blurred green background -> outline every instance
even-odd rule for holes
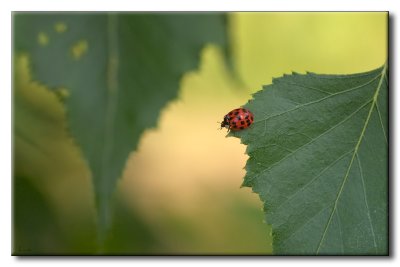
[[[113,224],[106,243],[105,254],[272,254],[270,227],[264,223],[262,204],[250,188],[240,188],[246,163],[245,146],[236,138],[225,138],[226,132],[218,130],[218,122],[229,111],[246,103],[253,93],[261,89],[262,85],[271,83],[273,78],[292,71],[337,74],[362,72],[382,66],[387,58],[387,13],[229,13],[229,31],[236,76],[225,67],[222,50],[210,44],[203,49],[198,70],[185,74],[181,81],[178,98],[166,106],[158,120],[158,128],[147,130],[142,136],[137,150],[130,155],[115,195]],[[20,90],[22,97],[14,100],[14,117],[25,118],[17,125],[24,125],[26,131],[14,126],[13,231],[13,254],[97,254],[94,201],[90,172],[79,148],[67,132],[66,112],[60,101],[41,84],[32,79],[27,56],[16,54],[14,64],[14,90]]]

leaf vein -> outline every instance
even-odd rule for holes
[[[107,101],[105,123],[105,135],[103,148],[102,155],[102,167],[101,171],[103,187],[107,187],[105,181],[108,179],[104,176],[108,167],[108,160],[111,152],[113,148],[114,128],[114,122],[116,115],[116,110],[118,103],[118,79],[117,81],[118,73],[118,44],[116,43],[118,39],[116,36],[118,28],[118,23],[116,14],[108,14],[108,40],[109,46],[108,65],[107,88],[108,97]],[[104,191],[108,189],[103,188]]]
[[[367,210],[367,214],[370,225],[371,230],[372,232],[374,244],[375,252],[377,252],[376,236],[375,233],[372,223],[371,214],[370,216],[370,211],[367,199],[365,183],[363,174],[362,169],[361,163],[357,152],[356,156],[358,164],[360,175],[363,187],[364,199]]]
[[[301,187],[288,198],[275,209],[277,210],[281,207],[286,203],[295,197],[299,192],[303,191],[314,181],[319,178],[322,174],[333,166],[339,161],[347,155],[353,151],[353,149],[349,151],[348,151],[340,156],[325,168],[304,185]]]
[[[282,245],[284,245],[297,233],[302,229],[313,219],[324,211],[330,207],[330,205],[327,206],[322,208],[317,212],[317,213],[313,215],[307,220],[288,237],[284,239],[283,240]]]
[[[290,152],[294,152],[288,148],[285,147],[281,145],[275,144],[267,144],[269,145],[265,145],[258,147],[251,152],[248,153],[253,153],[254,151],[258,151],[260,149],[271,147],[275,146],[276,147],[282,148],[284,150]]]
[[[342,253],[344,253],[344,243],[342,230],[341,221],[339,214],[339,212],[340,211],[336,210],[336,214],[338,222],[339,228],[339,230],[341,242]]]
[[[257,178],[261,175],[267,171],[271,169],[278,164],[290,156],[291,156],[296,153],[301,149],[306,146],[314,142],[323,136],[336,128],[350,119],[363,108],[371,102],[371,100],[369,100],[348,116],[341,121],[336,124],[322,133],[318,136],[301,146],[299,147],[291,153],[288,154],[281,159],[264,170],[258,175],[254,177],[249,181],[251,181]]]
[[[382,128],[383,134],[385,138],[386,144],[388,144],[387,136],[383,123],[381,115],[378,104],[378,102],[375,102],[376,109],[379,117],[380,124]]]
[[[107,32],[108,50],[108,66],[107,85],[106,90],[107,98],[104,123],[104,135],[103,146],[99,156],[101,161],[101,166],[98,183],[100,192],[98,193],[99,199],[98,205],[99,227],[98,236],[100,244],[104,244],[106,232],[110,222],[110,200],[112,189],[107,182],[111,179],[108,177],[109,167],[109,160],[112,155],[114,146],[115,128],[115,120],[118,102],[118,52],[117,34],[118,34],[118,19],[116,14],[108,14],[107,20],[108,26]]]
[[[313,87],[302,85],[297,83],[293,83],[285,82],[283,80],[278,82],[279,83],[280,83],[288,85],[292,85],[306,89],[312,90],[327,94],[328,95],[332,95],[333,93],[325,91],[321,89]]]
[[[295,107],[293,108],[277,114],[269,116],[269,117],[260,120],[254,121],[253,125],[259,122],[268,120],[274,117],[277,117],[285,114],[292,111],[296,110],[305,106],[315,104],[335,96],[347,93],[364,87],[375,81],[380,75],[378,75],[366,83],[349,89],[347,90],[341,91],[327,96],[314,101],[311,101]]]

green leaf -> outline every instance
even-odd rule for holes
[[[110,226],[110,202],[118,177],[120,177],[129,153],[135,149],[141,134],[146,129],[155,126],[160,111],[168,102],[176,97],[180,79],[184,73],[195,68],[199,60],[199,52],[206,43],[213,42],[220,45],[227,51],[225,16],[220,14],[185,14],[103,13],[89,14],[53,13],[49,14],[37,13],[26,14],[20,12],[14,16],[15,33],[14,40],[16,51],[28,53],[30,57],[33,77],[54,90],[64,92],[70,130],[86,159],[92,174],[101,232]]]
[[[62,244],[65,242],[62,235],[57,219],[48,202],[46,202],[46,196],[32,184],[31,179],[23,176],[13,176],[13,244],[12,255],[46,255],[52,254],[56,255],[65,248]]]
[[[267,222],[272,226],[274,254],[388,254],[388,96],[387,65],[372,71],[350,75],[321,75],[310,73],[304,75],[295,73],[273,80],[273,84],[266,86],[253,97],[245,106],[255,114],[255,122],[249,129],[231,134],[241,138],[242,143],[247,144],[247,152],[249,159],[246,165],[246,175],[242,186],[249,186],[259,195],[264,204]]]

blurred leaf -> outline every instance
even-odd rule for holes
[[[294,73],[274,80],[272,85],[265,86],[245,107],[251,110],[255,116],[255,122],[250,129],[232,134],[241,138],[243,143],[248,145],[247,152],[250,157],[246,166],[247,173],[243,185],[251,187],[262,199],[267,220],[272,226],[274,254],[388,254],[388,216],[387,211],[388,169],[388,86],[385,66],[381,68],[365,73],[350,75],[319,75],[311,73],[304,75]]]
[[[13,67],[13,181],[13,207],[14,213],[13,224],[14,234],[13,238],[14,246],[14,253],[20,255],[56,254],[61,255],[92,254],[97,251],[95,226],[92,209],[94,204],[90,201],[82,202],[82,194],[78,191],[90,189],[87,182],[81,179],[88,177],[86,169],[79,156],[79,152],[65,130],[66,126],[64,106],[57,99],[55,94],[44,86],[31,80],[28,64],[28,59],[26,55],[19,55],[14,58]],[[79,207],[73,208],[74,218],[65,212],[74,201],[81,201]],[[64,199],[62,194],[58,193],[59,188],[69,196],[73,194],[74,198]],[[79,181],[80,188],[71,190],[75,181]],[[63,199],[61,206],[59,200]]]
[[[62,245],[64,241],[59,228],[56,217],[53,213],[44,195],[26,178],[22,177],[14,177],[13,182],[13,203],[14,207],[13,218],[13,255],[41,255],[58,254],[66,248]]]
[[[13,67],[13,169],[14,176],[13,181],[14,198],[13,209],[15,214],[28,214],[23,216],[14,216],[13,227],[22,235],[14,235],[14,243],[31,243],[31,254],[58,254],[71,255],[92,254],[97,251],[93,204],[90,198],[82,198],[82,191],[91,196],[89,189],[87,168],[83,163],[77,148],[66,131],[66,121],[64,107],[55,94],[43,85],[32,80],[29,71],[29,62],[27,55],[19,55],[14,58]],[[42,226],[53,230],[51,235],[55,237],[52,242],[47,242],[48,237],[44,234],[37,234],[43,231]],[[41,226],[28,223],[35,220],[44,222]],[[43,200],[38,201],[35,197],[38,193]],[[47,227],[48,220],[54,227]],[[75,203],[79,203],[78,207],[71,208]],[[27,220],[31,215],[37,218]],[[17,204],[19,199],[19,203],[27,202],[27,204]],[[75,188],[78,183],[80,188]],[[34,244],[38,244],[37,249]]]
[[[103,234],[110,224],[110,202],[118,177],[120,177],[129,153],[136,148],[141,133],[147,128],[154,127],[160,111],[170,100],[176,97],[180,79],[183,73],[197,66],[200,51],[206,42],[214,42],[223,46],[227,51],[225,16],[217,14],[137,14],[123,13],[117,14],[42,14],[25,14],[19,13],[14,16],[15,29],[14,40],[16,51],[29,53],[32,67],[33,77],[60,92],[66,103],[70,130],[79,145],[91,169],[99,218],[99,229]]]
[[[131,207],[130,208],[122,198],[116,197],[113,213],[113,220],[110,231],[105,244],[106,248],[105,254],[110,255],[149,255],[157,253],[160,247],[162,247],[161,243],[158,237],[154,232],[150,225],[145,223],[138,213]]]

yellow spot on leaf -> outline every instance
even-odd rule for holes
[[[39,44],[39,45],[44,46],[46,46],[49,42],[49,38],[47,34],[43,32],[39,32],[37,39],[37,40]]]
[[[88,47],[88,42],[85,40],[81,40],[77,42],[71,47],[71,49],[72,55],[75,60],[79,60],[83,55],[87,53]]]
[[[67,26],[66,24],[62,22],[59,22],[55,24],[54,27],[55,31],[58,33],[63,33],[67,30]]]
[[[60,100],[64,100],[70,96],[70,91],[69,93],[68,89],[64,88],[58,88],[60,89],[56,89],[55,92],[57,96]]]

